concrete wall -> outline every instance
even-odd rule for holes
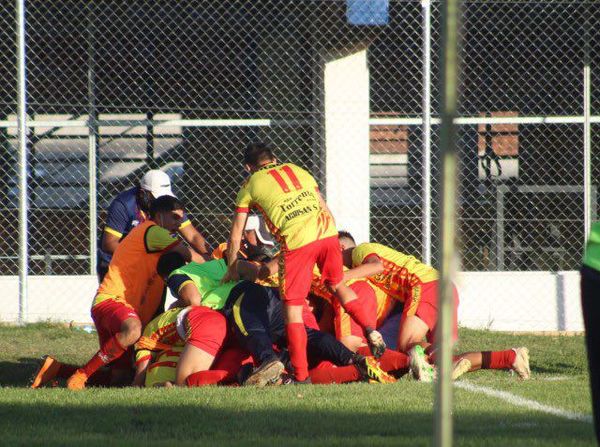
[[[335,217],[337,229],[350,231],[357,240],[369,240],[370,208],[369,155],[369,74],[366,48],[353,53],[332,57],[325,64],[324,70],[326,169],[326,189],[327,203]]]
[[[579,292],[579,273],[575,271],[555,272],[465,272],[460,274],[457,283],[460,295],[459,324],[464,327],[479,328],[501,331],[583,331]],[[90,304],[97,286],[96,276],[32,276],[29,281],[28,321],[56,321],[90,323]],[[18,317],[18,278],[14,276],[0,277],[0,322],[16,322]]]

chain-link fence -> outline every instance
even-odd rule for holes
[[[357,0],[153,1],[30,0],[26,12],[27,83],[29,127],[29,266],[31,275],[94,275],[97,245],[108,204],[117,193],[131,187],[149,167],[168,172],[196,227],[215,245],[226,237],[234,196],[243,178],[239,153],[253,139],[270,140],[277,148],[279,158],[303,165],[316,175],[328,197],[336,181],[349,186],[366,177],[367,206],[362,209],[371,239],[421,257],[427,252],[424,230],[431,235],[432,263],[436,263],[438,204],[438,71],[440,36],[440,4],[408,0],[362,2]],[[557,271],[578,269],[584,243],[586,214],[596,219],[599,149],[586,130],[591,123],[593,136],[600,121],[599,70],[594,65],[600,46],[594,18],[600,18],[600,5],[583,1],[465,1],[464,5],[459,147],[461,163],[460,228],[464,271]],[[16,12],[12,1],[0,4],[0,231],[0,274],[15,275],[18,267],[17,108]],[[424,54],[424,18],[431,13],[431,53]],[[332,64],[359,54],[358,65],[336,72]],[[586,149],[592,155],[591,188],[584,187]],[[423,77],[427,70],[431,76],[429,107],[425,107]],[[357,85],[336,96],[332,91],[344,82]],[[366,119],[358,118],[361,101],[366,101]],[[584,82],[585,66],[590,66],[591,88]],[[430,231],[422,223],[429,214],[433,221]],[[432,188],[431,198],[423,194],[427,180]],[[369,77],[361,82],[361,59]],[[430,108],[431,128],[422,127]],[[369,150],[369,158],[358,156],[363,145]],[[424,165],[429,150],[432,163]],[[60,287],[47,293],[62,294]],[[344,166],[330,166],[341,159]],[[342,146],[335,156],[332,148]]]

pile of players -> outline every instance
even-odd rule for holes
[[[244,150],[243,161],[249,176],[238,193],[229,240],[211,252],[203,237],[195,230],[186,217],[183,203],[172,195],[169,178],[161,171],[149,171],[137,187],[118,196],[110,206],[98,265],[101,282],[91,307],[101,348],[84,366],[68,365],[46,355],[32,382],[33,389],[64,378],[69,389],[78,390],[90,386],[195,386],[229,384],[258,386],[305,383],[321,384],[360,381],[392,383],[406,373],[421,381],[432,381],[435,376],[435,334],[438,316],[437,295],[438,271],[408,255],[376,243],[357,244],[349,232],[339,232],[313,177],[295,164],[278,162],[269,143],[252,143]],[[528,348],[522,347],[500,351],[470,352],[455,356],[453,379],[476,369],[512,369],[524,380],[530,376]],[[176,301],[162,314],[166,284]],[[274,253],[273,235],[279,243],[280,251]],[[454,312],[454,337],[458,336]],[[455,290],[455,309],[460,304]],[[262,217],[250,213],[255,208]]]

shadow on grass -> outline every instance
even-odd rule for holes
[[[311,408],[258,408],[247,409],[233,403],[229,408],[217,407],[199,392],[197,403],[182,402],[165,389],[164,403],[139,406],[134,403],[127,405],[95,405],[92,398],[82,404],[69,398],[53,404],[39,402],[0,404],[0,432],[6,445],[29,445],[38,444],[47,446],[80,445],[90,446],[99,445],[249,445],[253,446],[274,444],[293,445],[408,445],[412,447],[431,444],[433,418],[431,413],[409,411],[400,407],[395,411],[364,411],[359,407],[346,411]],[[462,412],[455,417],[456,444],[465,446],[494,445],[526,446],[575,445],[593,445],[591,424],[568,421],[539,413],[523,414],[509,414],[491,410],[487,412]]]
[[[0,386],[5,386],[28,387],[31,379],[33,375],[40,365],[40,358],[19,358],[17,362],[5,361],[0,361]]]

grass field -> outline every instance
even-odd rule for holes
[[[96,335],[54,325],[39,324],[23,327],[0,326],[0,445],[84,446],[143,445],[291,445],[377,446],[392,445],[420,446],[431,445],[433,426],[433,386],[404,379],[393,385],[353,384],[349,385],[272,387],[264,389],[214,387],[191,389],[90,389],[76,393],[63,389],[25,389],[39,357],[45,353],[51,353],[68,362],[80,363],[96,349]],[[460,350],[495,349],[524,345],[531,349],[532,380],[523,383],[505,371],[482,371],[465,375],[459,382],[471,388],[455,388],[455,446],[594,446],[592,427],[589,418],[591,407],[584,348],[582,337],[519,336],[461,329]],[[481,387],[510,393],[512,401],[482,394]],[[556,415],[533,409],[531,400],[563,413]],[[528,399],[525,407],[514,404],[520,398]]]

